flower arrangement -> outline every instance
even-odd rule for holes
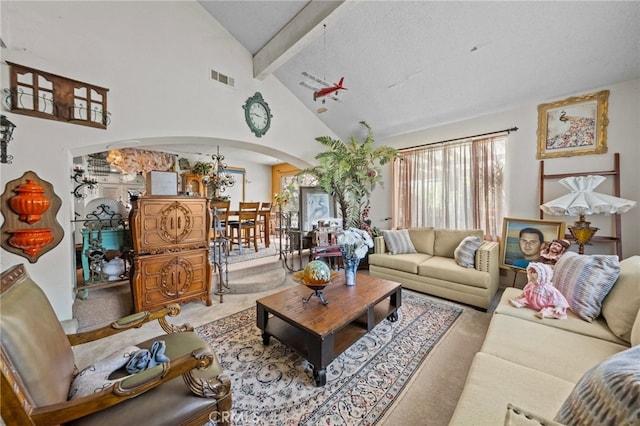
[[[276,203],[279,207],[282,210],[285,205],[290,201],[290,194],[286,191],[282,191],[282,192],[274,194],[274,198]]]
[[[369,233],[364,230],[351,227],[340,234],[339,233],[337,240],[338,244],[342,246],[343,255],[347,258],[352,258],[355,256],[359,259],[363,259],[368,252],[370,248],[374,246],[373,241]]]

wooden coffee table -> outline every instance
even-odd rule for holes
[[[398,317],[397,311],[401,305],[401,284],[367,275],[357,274],[356,285],[352,287],[345,286],[343,275],[324,288],[323,293],[329,304],[325,305],[315,295],[305,304],[302,299],[307,297],[314,292],[302,284],[257,300],[257,325],[262,331],[263,344],[268,346],[271,335],[299,353],[314,366],[314,379],[317,386],[326,385],[326,367],[341,353],[385,318],[395,322]]]

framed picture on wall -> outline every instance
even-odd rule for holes
[[[525,269],[530,261],[540,261],[541,252],[545,251],[550,245],[553,240],[559,240],[564,239],[565,233],[565,222],[560,221],[533,219],[504,218],[503,222],[500,259],[500,267],[509,269],[514,268]]]
[[[537,132],[538,140],[537,159],[572,156],[590,154],[607,153],[606,132],[608,121],[608,102],[609,90],[605,90],[584,96],[573,97],[560,101],[538,105],[538,128]]]
[[[333,196],[331,196],[320,187],[300,186],[300,228],[303,232],[312,230],[313,226],[317,224],[319,220],[334,218],[336,217],[336,204]]]

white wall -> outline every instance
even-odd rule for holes
[[[507,148],[506,181],[507,217],[539,219],[538,199],[539,162],[536,158],[537,140],[537,103],[515,109],[446,125],[388,139],[376,141],[381,144],[401,148],[515,127],[520,129],[510,135]],[[621,197],[640,202],[640,80],[633,80],[609,86],[594,88],[581,93],[558,94],[555,99],[543,99],[538,103],[546,103],[564,99],[571,96],[593,93],[605,89],[610,90],[609,100],[607,138],[608,152],[604,154],[545,159],[545,174],[613,170],[613,153],[620,153],[621,167]],[[623,257],[640,255],[640,207],[636,206],[628,212],[622,215]],[[385,189],[374,191],[371,214],[374,225],[387,229],[391,223],[382,219],[391,215],[390,200],[390,173],[385,173]],[[610,216],[595,216],[587,216],[600,230],[596,235],[612,235],[612,221]],[[545,184],[545,197],[547,201],[566,193],[559,184]],[[585,248],[588,253],[615,253],[613,244],[604,243]],[[565,220],[569,226],[577,219],[558,216],[545,216],[547,220]],[[610,178],[597,189],[604,193],[612,193]]]
[[[270,154],[303,167],[311,162],[317,150],[316,135],[335,135],[272,76],[260,81],[253,79],[251,55],[237,42],[195,1],[159,2],[124,1],[58,2],[1,1],[1,36],[8,48],[2,50],[2,89],[8,88],[8,61],[99,86],[108,88],[108,109],[112,114],[112,124],[105,130],[12,114],[3,106],[3,112],[17,127],[8,152],[14,156],[13,164],[1,167],[3,183],[17,178],[30,169],[53,185],[63,204],[57,218],[65,230],[65,237],[59,245],[32,264],[22,257],[2,251],[1,266],[3,270],[17,263],[25,263],[30,274],[43,288],[61,320],[72,318],[74,273],[72,265],[74,252],[70,222],[73,212],[71,171],[73,156],[102,151],[115,141],[140,140],[142,144],[159,142],[170,143],[197,140],[213,147],[233,146]],[[245,122],[242,104],[258,90],[271,107],[274,116],[269,132],[259,140],[250,132]],[[264,198],[257,194],[270,194],[270,175],[263,170],[246,170],[252,183],[247,186],[247,199]],[[231,89],[208,79],[210,67],[235,78],[235,88]],[[229,166],[250,167],[235,162]]]

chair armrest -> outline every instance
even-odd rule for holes
[[[133,398],[181,375],[187,374],[196,369],[205,369],[212,365],[216,355],[203,349],[198,349],[189,354],[177,357],[169,362],[161,364],[128,377],[99,392],[65,402],[47,406],[36,407],[32,412],[31,416],[35,424],[49,425],[59,425],[95,413]],[[226,376],[219,376],[216,384],[211,384],[212,387],[217,385],[228,393],[230,382]]]
[[[387,252],[386,247],[385,241],[383,236],[377,236],[373,238],[374,242],[374,253],[377,254],[383,254]]]
[[[178,304],[172,304],[153,312],[146,311],[130,315],[117,320],[108,325],[90,331],[67,335],[69,342],[73,346],[89,342],[113,335],[134,328],[139,328],[146,323],[157,320],[164,331],[167,333],[186,331],[193,331],[193,327],[188,324],[178,326],[170,324],[166,321],[166,316],[176,316],[180,313],[181,309]]]

